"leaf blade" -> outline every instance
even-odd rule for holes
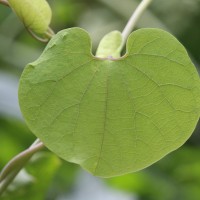
[[[95,176],[108,177],[115,176],[140,170],[152,164],[180,146],[187,140],[193,131],[199,118],[200,88],[199,77],[186,52],[182,45],[168,33],[155,29],[142,29],[131,34],[127,46],[127,53],[124,57],[114,60],[94,58],[91,53],[91,42],[89,36],[83,29],[73,28],[62,31],[51,40],[44,52],[38,60],[26,67],[21,78],[19,89],[19,101],[22,112],[29,127],[44,143],[49,149],[64,159],[79,164]]]

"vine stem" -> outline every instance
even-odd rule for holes
[[[31,36],[35,39],[41,42],[46,43],[49,41],[49,38],[43,38],[34,33],[31,29],[26,28],[26,29]]]
[[[3,169],[0,174],[0,195],[2,195],[5,190],[6,190],[8,186],[13,180],[32,156],[35,153],[44,148],[44,144],[38,139],[35,140],[35,141],[29,148],[15,156],[13,159],[11,159]]]
[[[9,4],[7,0],[0,0],[0,3],[4,5],[9,7]]]
[[[123,43],[122,48],[123,48],[125,44],[128,37],[134,28],[136,24],[140,18],[143,13],[150,4],[153,1],[151,0],[142,0],[142,1],[136,9],[130,18],[122,33]]]
[[[54,32],[49,26],[47,30],[44,34],[44,37],[41,37],[34,33],[31,29],[27,28],[26,28],[30,35],[37,40],[41,42],[46,43],[56,34]]]

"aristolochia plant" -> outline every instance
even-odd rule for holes
[[[134,24],[151,0],[144,0],[138,8],[122,34],[117,31],[111,32],[102,39],[95,57],[91,52],[91,40],[87,32],[79,28],[74,28],[63,30],[53,36],[40,57],[34,62],[27,65],[20,79],[19,92],[19,101],[21,110],[28,127],[43,143],[49,149],[63,159],[80,165],[92,174],[102,177],[110,177],[140,170],[157,161],[167,154],[181,146],[192,134],[200,115],[200,83],[198,74],[185,49],[173,36],[163,30],[155,29],[141,29],[130,34],[127,42],[125,55],[120,56],[126,39]],[[33,31],[41,34],[43,32],[36,32],[38,28],[34,27]],[[47,28],[41,30],[46,31]]]

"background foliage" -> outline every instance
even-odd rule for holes
[[[30,162],[9,188],[9,191],[2,198],[3,200],[24,199],[40,200],[45,199],[53,200],[55,199],[78,200],[82,199],[93,200],[103,199],[107,200],[118,199],[161,200],[159,199],[170,200],[180,199],[185,200],[200,200],[200,161],[199,157],[200,153],[200,127],[198,126],[194,134],[183,147],[163,159],[150,167],[140,172],[110,179],[103,179],[95,178],[83,171],[78,166],[63,161],[48,151],[45,150],[35,155]],[[29,131],[23,121],[19,109],[17,99],[17,94],[18,80],[25,65],[30,62],[36,59],[44,49],[45,45],[31,38],[17,18],[9,8],[0,5],[0,148],[1,152],[0,157],[0,169],[15,155],[26,148],[33,142],[35,138]],[[122,30],[136,5],[138,1],[128,0],[61,0],[57,1],[53,0],[48,0],[53,10],[53,20],[51,26],[56,32],[62,29],[76,26],[84,28],[90,33],[93,40],[93,50],[95,51],[99,41],[107,32],[114,30]],[[198,70],[200,61],[200,49],[199,45],[200,41],[200,0],[170,0],[166,1],[158,0],[154,0],[151,6],[145,13],[138,24],[138,28],[143,27],[155,27],[164,29],[172,33],[182,42],[189,52]]]

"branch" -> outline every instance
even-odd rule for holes
[[[20,171],[25,165],[32,156],[32,155],[40,150],[44,147],[44,145],[38,138],[29,148],[24,151],[20,153],[8,162],[8,163],[3,169],[0,174],[0,195],[5,191],[8,186],[13,180]]]
[[[136,24],[140,18],[143,13],[152,1],[153,0],[142,0],[142,1],[136,9],[129,20],[122,33],[123,41],[122,49],[125,44],[128,37],[134,28]]]

